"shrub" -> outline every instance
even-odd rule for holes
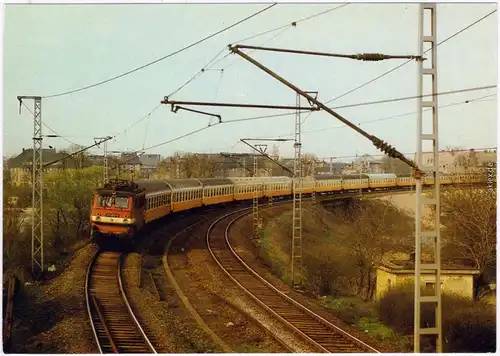
[[[496,335],[495,313],[483,303],[475,303],[471,300],[452,294],[442,293],[442,314],[443,352],[494,352]],[[404,334],[412,334],[414,323],[414,283],[408,283],[391,290],[380,299],[378,305],[379,319],[393,328],[396,332]],[[423,303],[421,309],[421,327],[429,327],[434,326],[434,306],[429,303]],[[422,347],[426,346],[422,342]]]
[[[376,318],[376,312],[371,308],[369,304],[356,297],[333,298],[325,296],[321,298],[322,303],[329,309],[333,311],[343,320],[347,323],[353,325],[357,325],[362,318]]]

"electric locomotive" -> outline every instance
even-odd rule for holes
[[[99,243],[105,238],[115,237],[121,240],[133,241],[137,231],[144,225],[145,189],[140,187],[133,181],[114,179],[105,184],[104,187],[94,190],[93,195],[90,220],[91,230],[91,239]]]

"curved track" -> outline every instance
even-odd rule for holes
[[[218,264],[230,278],[259,304],[273,315],[291,328],[295,333],[315,347],[318,351],[328,353],[363,352],[380,353],[365,343],[311,311],[277,289],[259,275],[247,265],[243,261],[232,248],[228,240],[228,231],[233,223],[248,212],[234,217],[234,212],[217,219],[209,228],[206,237],[207,245],[211,254]]]
[[[122,254],[117,252],[101,252],[96,254],[95,258],[89,266],[87,273],[86,290],[86,302],[95,340],[101,353],[157,353],[144,332],[131,309],[124,292],[121,277],[121,270]]]

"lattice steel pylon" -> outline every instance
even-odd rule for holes
[[[302,188],[302,172],[301,149],[301,119],[300,110],[297,109],[295,117],[295,131],[294,154],[294,166],[293,189],[292,234],[292,250],[291,257],[292,261],[291,266],[292,281],[294,287],[300,287],[303,281],[303,270],[302,257],[303,253],[302,236],[302,211],[301,200],[302,196],[301,192]],[[301,107],[300,106],[300,95],[297,94],[296,102],[297,108]]]
[[[424,54],[424,44],[430,44],[430,58],[424,62],[431,65],[424,66],[422,60],[418,64],[418,94],[423,95],[424,78],[430,78],[432,83],[431,90],[431,98],[424,100],[421,96],[418,100],[416,165],[426,174],[431,174],[434,180],[434,185],[431,198],[422,195],[422,178],[416,181],[416,220],[415,243],[415,279],[414,352],[420,352],[421,335],[436,335],[435,352],[442,352],[442,326],[441,303],[441,270],[440,207],[439,157],[438,134],[437,71],[437,40],[436,3],[430,4],[420,4],[419,13],[419,54]],[[422,303],[432,303],[435,307],[435,315],[434,326],[421,327],[421,307]],[[425,296],[421,294],[422,273],[425,269],[427,276],[432,275],[435,282],[434,294]],[[432,166],[425,166],[422,158],[422,146],[425,141],[431,141],[433,154]],[[435,206],[432,210],[432,226],[428,228],[423,227],[423,213],[425,206]],[[434,261],[422,261],[422,242],[431,247]],[[432,108],[432,123],[424,123],[423,109],[428,107]],[[430,21],[424,21],[424,16],[430,11]],[[423,131],[424,127],[431,127],[430,133]],[[428,25],[430,29],[424,29],[424,25]]]
[[[314,180],[315,172],[315,168],[316,170],[315,163],[316,163],[313,157],[311,164],[311,169],[312,171],[311,175]],[[313,189],[311,195],[311,201],[314,206],[316,202],[316,198],[315,189]]]
[[[103,145],[103,149],[104,153],[103,162],[104,169],[103,176],[104,184],[106,184],[107,183],[109,178],[108,175],[108,166],[107,147],[107,142],[104,142]]]
[[[253,187],[254,189],[252,210],[253,232],[253,238],[258,240],[259,236],[259,195],[258,197],[259,190],[259,186],[256,182]],[[253,167],[254,177],[258,177],[258,174],[257,155],[253,155]]]
[[[103,142],[103,185],[107,183],[108,181],[109,176],[108,159],[107,152],[108,154],[107,147],[107,140]],[[103,140],[108,138],[106,137],[98,137],[100,138],[95,138],[95,140]]]
[[[17,96],[21,106],[23,99],[34,99],[34,113],[33,149],[32,172],[32,251],[31,255],[32,259],[32,271],[34,278],[38,278],[44,271],[44,259],[43,246],[44,242],[43,235],[43,173],[42,144],[43,140],[42,133],[41,96]]]

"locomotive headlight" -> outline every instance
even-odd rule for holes
[[[95,219],[95,221],[100,221],[101,219],[101,217],[100,216],[96,216]]]
[[[129,219],[125,218],[123,219],[123,223],[128,223],[129,221]]]

